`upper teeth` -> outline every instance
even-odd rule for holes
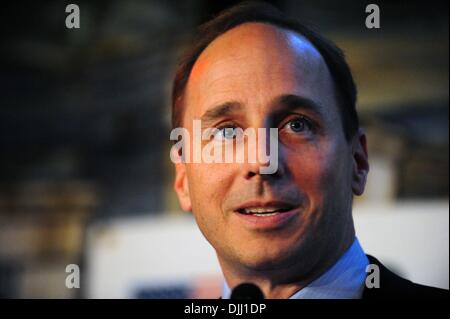
[[[281,209],[278,207],[250,207],[252,208],[247,208],[243,209],[243,212],[247,214],[256,214],[269,213],[273,213]]]

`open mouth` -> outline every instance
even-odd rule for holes
[[[266,217],[273,216],[284,213],[289,211],[294,208],[293,207],[287,206],[285,207],[252,207],[239,209],[237,212],[244,215],[250,215],[262,217]]]
[[[270,231],[282,229],[286,226],[292,224],[299,215],[300,211],[298,205],[292,203],[277,201],[265,201],[253,200],[241,205],[240,207],[235,208],[234,212],[244,226],[251,230]]]

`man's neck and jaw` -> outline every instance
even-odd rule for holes
[[[299,257],[299,262],[288,266],[275,269],[261,271],[261,270],[256,271],[246,268],[238,268],[226,262],[218,256],[223,273],[228,286],[233,288],[242,283],[249,282],[257,285],[263,292],[266,299],[287,299],[289,298],[322,275],[338,261],[352,245],[356,239],[353,220],[344,231],[338,245],[335,241],[329,241],[330,244],[324,248],[316,258],[315,262],[304,263],[304,258]]]

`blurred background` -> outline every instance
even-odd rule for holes
[[[219,297],[222,280],[214,252],[199,232],[192,217],[181,212],[172,189],[173,168],[169,157],[170,99],[171,81],[180,53],[189,44],[196,26],[238,1],[209,1],[205,0],[169,1],[131,0],[91,1],[77,0],[81,15],[80,29],[67,29],[65,25],[67,1],[35,1],[4,4],[1,9],[0,98],[0,298],[152,298]],[[374,1],[380,7],[381,29],[367,29],[365,25],[367,1],[279,0],[271,3],[331,38],[345,51],[359,89],[358,110],[368,136],[371,169],[366,194],[356,201],[354,212],[358,236],[367,253],[373,254],[401,275],[418,282],[449,289],[449,257],[448,204],[449,186],[448,111],[448,1]],[[65,286],[67,264],[79,264],[81,280],[80,289],[70,289]]]

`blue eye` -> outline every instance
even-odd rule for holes
[[[306,119],[302,117],[300,117],[292,120],[287,123],[288,126],[293,132],[298,133],[304,132],[306,130],[311,130],[311,123]]]
[[[219,128],[217,133],[215,136],[216,139],[223,140],[231,140],[235,138],[236,136],[236,128],[232,127],[222,127],[224,128]]]

